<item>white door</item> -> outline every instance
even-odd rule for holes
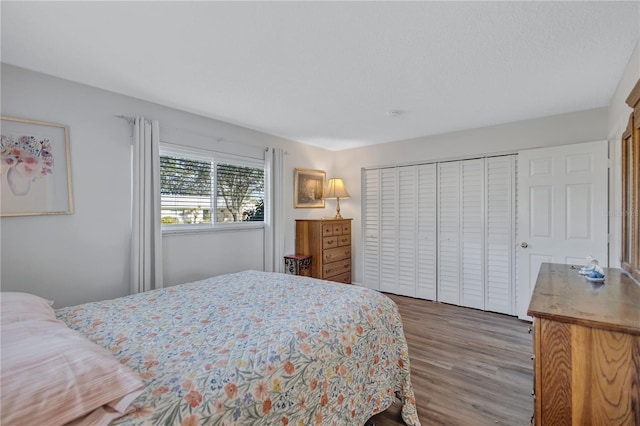
[[[398,230],[397,222],[398,214],[397,208],[398,206],[397,197],[397,167],[382,169],[380,173],[380,290],[384,292],[396,293],[397,288],[398,266],[397,256],[398,250],[397,240]]]
[[[436,236],[437,222],[436,199],[436,164],[428,164],[416,166],[405,166],[363,171],[363,186],[364,285],[370,288],[401,295],[436,300]]]
[[[518,259],[517,312],[519,318],[528,319],[526,312],[541,263],[547,262],[584,265],[586,256],[590,255],[598,259],[603,267],[608,264],[607,252],[608,148],[606,141],[601,141],[521,151],[518,155],[518,174],[517,255]]]
[[[380,291],[380,251],[379,244],[380,222],[380,170],[364,170],[362,180],[364,184],[363,197],[363,227],[362,234],[364,239],[363,260],[363,286]]]
[[[514,277],[515,267],[514,263],[515,245],[515,154],[506,156],[492,157],[486,159],[485,168],[486,172],[485,185],[486,190],[485,233],[486,250],[485,255],[485,310],[507,314],[514,315],[516,311]]]
[[[416,293],[416,230],[417,194],[417,166],[404,166],[397,168],[398,191],[398,206],[396,219],[398,232],[396,233],[398,252],[397,253],[397,261],[398,269],[396,279],[396,285],[393,293],[406,296],[415,297]]]
[[[416,297],[431,300],[437,300],[437,248],[436,244],[437,238],[437,180],[436,163],[417,166],[418,180],[418,189],[416,214],[417,230],[416,256],[417,260]]]
[[[484,228],[485,224],[484,207],[484,159],[461,160],[460,177],[461,184],[460,203],[461,207],[460,218],[460,227],[461,241],[460,250],[461,254],[460,261],[461,276],[460,285],[460,305],[485,310],[485,300],[484,271],[485,267],[484,252]]]
[[[460,304],[460,259],[461,255],[460,242],[460,161],[438,163],[438,198],[437,202],[438,212],[438,268],[437,301],[458,305]]]

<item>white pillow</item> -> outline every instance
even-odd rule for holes
[[[4,324],[21,321],[36,320],[56,320],[56,316],[52,307],[53,301],[42,298],[32,294],[19,292],[0,292],[0,307],[1,323]]]
[[[2,344],[0,379],[1,411],[0,424],[7,425],[62,425],[76,420],[78,424],[106,425],[115,419],[124,415],[127,408],[142,391],[144,386],[139,377],[127,367],[121,364],[106,350],[57,320],[33,320],[3,323],[1,328]]]

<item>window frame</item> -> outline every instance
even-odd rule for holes
[[[256,229],[265,229],[267,220],[266,212],[270,203],[267,190],[267,165],[265,159],[219,152],[205,149],[161,142],[160,147],[160,156],[170,156],[199,161],[206,161],[211,163],[211,208],[212,222],[196,224],[161,224],[162,234],[172,234],[234,231]],[[217,178],[216,173],[218,164],[230,164],[236,166],[253,167],[263,169],[264,173],[264,202],[265,216],[262,221],[242,221],[225,223],[219,222],[215,219],[218,205],[217,186]]]
[[[622,135],[621,146],[622,209],[621,232],[621,266],[635,279],[640,281],[640,149],[640,79],[632,90],[626,101],[627,105],[634,109],[629,118],[627,129]]]

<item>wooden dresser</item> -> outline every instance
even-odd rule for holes
[[[605,269],[605,283],[592,283],[577,273],[579,268],[561,264],[544,263],[541,267],[527,314],[534,317],[534,357],[535,425],[640,425],[640,286],[617,269]]]
[[[351,219],[319,219],[317,220],[296,220],[296,254],[312,255],[311,272],[311,277],[351,284]]]

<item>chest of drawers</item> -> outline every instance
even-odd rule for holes
[[[605,283],[590,283],[569,265],[542,263],[529,307],[528,314],[534,317],[534,349],[535,425],[640,425],[640,286],[618,270],[605,268]]]
[[[296,221],[296,253],[312,256],[311,276],[316,278],[351,284],[351,219],[301,219]]]

